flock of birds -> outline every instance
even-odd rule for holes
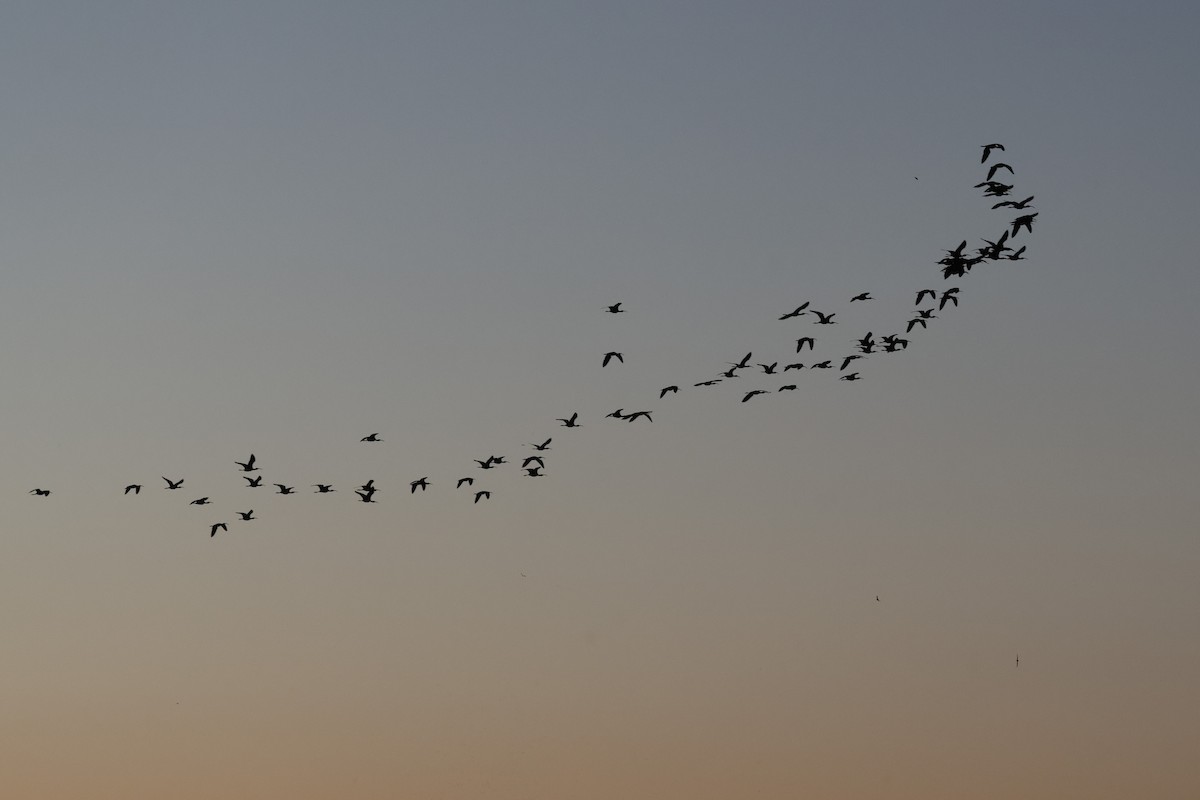
[[[778,383],[779,376],[803,370],[833,371],[841,381],[854,382],[864,379],[858,364],[872,355],[901,353],[911,345],[908,336],[918,326],[923,329],[949,307],[958,308],[962,287],[955,285],[942,289],[923,288],[916,291],[912,317],[905,322],[904,331],[877,335],[872,330],[853,340],[852,351],[818,361],[791,361],[807,350],[811,355],[819,339],[816,334],[797,337],[787,349],[787,357],[754,361],[752,351],[714,374],[689,385],[692,391],[727,383],[747,373],[760,377],[777,376],[773,385],[761,382],[741,393],[741,404],[761,395],[797,391],[798,383]],[[936,262],[945,280],[965,277],[974,267],[987,262],[1024,260],[1025,244],[1016,250],[1010,245],[1023,230],[1031,234],[1037,211],[1014,217],[995,240],[982,239],[983,244],[971,251],[965,239]],[[469,474],[453,480],[456,491],[466,487],[474,505],[492,497],[492,489],[474,487],[480,471],[488,471],[511,464],[505,456],[489,455],[482,459],[472,459],[476,465]],[[995,179],[1003,171],[1014,175],[1012,165],[994,160],[988,167],[985,179],[973,188],[982,189],[984,198],[1010,198],[1015,187]],[[543,477],[553,436],[542,441],[528,444],[535,453],[521,459],[519,467],[527,478]],[[818,311],[807,300],[779,317],[780,322],[808,316],[814,326],[838,325],[838,311]],[[255,453],[243,461],[232,461],[248,489],[265,489]],[[653,409],[630,411],[621,407],[603,416],[632,424],[640,420],[653,423]],[[376,503],[377,488],[373,478],[352,490],[360,503]],[[1000,199],[991,209],[1031,210],[1033,195],[1020,200]],[[624,352],[608,351],[601,356],[601,369],[624,363]],[[410,494],[427,491],[432,484],[428,475],[409,482]],[[556,420],[564,428],[582,427],[578,410]],[[1005,152],[1002,143],[983,144],[980,164],[986,164],[994,151]],[[184,488],[184,479],[161,476],[165,490],[177,491]],[[297,486],[272,482],[276,495],[296,495]],[[331,484],[317,483],[307,486],[317,494],[331,494],[338,490]],[[658,400],[680,393],[680,385],[668,385],[658,390]],[[235,512],[239,523],[257,520],[254,508]],[[210,537],[229,529],[227,520],[208,524]],[[610,315],[627,313],[624,302],[616,302],[603,310]],[[849,297],[849,304],[874,301],[870,291]],[[145,484],[129,483],[123,488],[124,495],[139,495]],[[361,438],[361,444],[384,443],[381,433],[374,432]],[[209,495],[187,501],[189,506],[214,505]],[[31,495],[48,498],[53,491],[41,487],[30,490]]]

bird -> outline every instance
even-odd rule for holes
[[[491,457],[490,456],[484,460],[472,459],[479,465],[481,469],[489,469],[493,468]]]
[[[215,536],[216,532],[219,530],[223,530],[228,531],[226,523],[217,523],[210,526],[210,538]]]
[[[492,455],[488,457],[492,464],[503,464],[508,463],[505,456],[498,456]]]
[[[995,162],[990,167],[986,178],[989,182],[991,180],[999,169],[1007,169],[1011,174],[1015,172],[1009,164],[1001,162]]]
[[[809,302],[805,302],[793,311],[785,314],[778,319],[780,320],[784,320],[802,315],[805,313],[805,309],[809,306]]]
[[[607,313],[615,314],[620,313],[625,313],[625,310],[619,307],[624,303],[619,302],[617,303],[606,307]]]
[[[1004,207],[1010,207],[1016,210],[1021,210],[1027,208],[1029,203],[1034,199],[1034,195],[1019,201],[1002,201],[992,206],[993,209]]]
[[[868,291],[855,296],[851,298],[850,302],[861,301],[865,301],[873,299]]]
[[[370,479],[360,487],[364,491],[372,493],[376,491],[374,484],[374,480]]]
[[[815,341],[814,337],[803,337],[797,340],[796,351],[798,354],[802,349],[806,343],[811,351],[814,347]]]
[[[127,494],[132,490],[135,494],[139,494],[142,486],[138,484],[130,484],[125,487],[123,494]]]
[[[247,488],[251,488],[260,487],[262,484],[263,476],[258,476],[253,477],[247,476],[242,476],[247,482]]]
[[[532,444],[528,445],[539,451],[545,451],[549,449],[549,446],[553,438],[549,438],[540,444]]]
[[[367,503],[372,503],[377,502],[372,499],[375,490],[366,491],[362,490],[355,490],[355,493],[359,495],[362,502]]]
[[[360,439],[361,442],[379,442],[384,441],[378,437],[381,435],[378,433],[373,433]]]
[[[794,369],[803,369],[805,364],[797,362],[789,364],[784,367],[784,372]]]
[[[1032,232],[1032,224],[1036,216],[1038,216],[1038,212],[1021,216],[1013,220],[1012,225],[1012,234],[1014,239],[1021,227],[1025,227],[1027,231]]]
[[[849,365],[854,360],[863,358],[863,355],[852,354],[845,357],[844,358],[839,371],[844,371]]]
[[[294,493],[294,487],[289,487],[285,485],[278,483],[272,484],[277,486],[279,490],[277,494],[285,495]]]
[[[770,393],[766,390],[751,390],[744,396],[741,402],[744,403],[756,395]]]
[[[528,477],[542,477],[543,475],[541,471],[543,469],[540,467],[533,467],[531,468],[526,468],[525,471]]]
[[[779,392],[786,391],[794,391],[798,387],[794,384],[785,385],[780,387],[777,391]]]
[[[1026,250],[1026,246],[1023,245],[1022,247],[1004,257],[1007,259],[1012,261],[1025,260],[1022,254]]]
[[[660,392],[659,396],[661,400],[667,393],[678,393],[679,389],[678,385],[672,385],[663,388]]]
[[[192,501],[188,504],[195,505],[206,505],[211,503],[210,499],[206,496]]]
[[[936,291],[929,289],[918,290],[916,298],[915,305],[919,305],[926,294],[932,300],[936,300]]]
[[[854,372],[840,377],[839,380],[852,381],[860,380],[861,378],[858,372]]]
[[[958,287],[953,287],[943,292],[939,305],[938,310],[942,310],[949,301],[956,307],[958,307],[958,293],[961,289]]]
[[[311,486],[313,486],[317,489],[315,493],[328,493],[336,491],[336,490],[332,488],[332,485],[320,484],[315,484]]]
[[[922,328],[927,329],[927,317],[917,317],[909,320],[906,329],[906,333],[910,333],[915,325],[920,324]]]
[[[241,462],[235,461],[234,463],[239,465],[245,473],[246,472],[257,471],[257,468],[254,466],[256,458],[254,454],[251,454],[247,462]]]
[[[836,312],[827,314],[827,315],[815,310],[812,312],[817,315],[819,319],[813,324],[838,324],[832,318],[835,316]]]
[[[428,489],[428,475],[418,480],[410,482],[410,493],[415,493],[415,492],[419,486],[423,492]]]
[[[723,381],[720,379],[713,379],[711,380],[705,381],[694,384],[695,387],[706,386],[711,386]]]
[[[740,362],[735,363],[733,362],[726,362],[735,369],[741,369],[748,368],[749,364],[749,360],[752,356],[752,352],[745,355]]]
[[[724,378],[735,378],[739,377],[736,372],[738,368],[736,365],[724,372],[720,373]]]
[[[828,369],[832,368],[830,360],[826,360],[821,362],[815,363],[810,365],[810,369]]]
[[[460,488],[464,483],[469,486],[473,485],[474,479],[470,477],[465,477],[457,480],[456,488]]]
[[[181,488],[184,481],[184,478],[177,481],[172,481],[164,477],[163,476],[163,480],[167,483],[166,489],[173,490]]]
[[[29,493],[38,496],[47,496],[51,494],[51,490],[48,490],[40,488],[36,488],[29,491]]]
[[[643,417],[652,423],[651,411],[638,411],[625,416],[624,419],[628,422],[632,422],[641,417]]]
[[[983,151],[980,164],[986,162],[992,151],[995,150],[1005,151],[1004,145],[999,143],[993,143],[982,145]]]
[[[602,363],[602,367],[606,367],[614,357],[623,364],[623,353],[612,351],[604,355]]]
[[[564,427],[581,427],[577,422],[578,412],[574,412],[569,418],[557,418],[557,421],[562,422]]]
[[[242,521],[249,521],[257,518],[253,517],[254,512],[252,508],[250,511],[244,512],[235,512],[240,516]]]
[[[778,362],[774,362],[770,365],[764,364],[758,364],[763,370],[765,374],[774,374],[777,366],[778,366]]]
[[[623,418],[624,414],[624,408],[619,408],[614,411],[604,416],[607,418]]]
[[[539,466],[544,467],[544,462],[542,458],[538,456],[531,456],[524,459],[521,466],[523,469],[528,467],[530,463],[536,462]]]
[[[1002,196],[1007,196],[1015,186],[996,181],[984,181],[974,186],[974,188],[985,188],[983,197]]]
[[[481,498],[486,499],[490,499],[491,492],[487,490],[476,491],[473,502],[477,504]]]

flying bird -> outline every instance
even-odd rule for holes
[[[624,408],[620,408],[604,416],[607,418],[617,418],[619,419],[624,417]]]
[[[461,488],[464,483],[469,486],[473,485],[474,479],[470,477],[465,477],[457,480],[456,488]]]
[[[172,481],[164,477],[162,478],[168,485],[164,488],[172,490],[181,488],[181,487],[185,479],[181,479],[177,481]]]
[[[839,371],[844,371],[849,365],[852,361],[863,358],[863,356],[856,354],[852,354],[845,357],[844,358]]]
[[[711,380],[705,381],[694,384],[695,387],[706,386],[711,386],[723,381],[720,379],[713,379]]]
[[[205,505],[210,504],[210,499],[206,496],[192,501],[188,504],[195,505]]]
[[[915,305],[919,305],[927,294],[931,300],[936,300],[936,291],[929,289],[918,290],[916,298]]]
[[[805,313],[805,309],[809,306],[809,302],[806,302],[799,306],[795,310],[780,317],[779,320],[784,320],[802,315]]]
[[[726,362],[735,369],[741,369],[748,368],[749,364],[749,360],[752,356],[752,352],[746,354],[741,361],[736,363],[732,362]]]
[[[521,466],[523,469],[528,467],[530,463],[536,462],[539,466],[544,467],[544,462],[542,458],[538,456],[531,456],[524,459]]]
[[[776,368],[778,366],[778,362],[774,362],[770,365],[762,364],[758,364],[763,370],[765,374],[775,374]]]
[[[814,310],[812,312],[820,318],[813,324],[838,324],[832,319],[836,314],[836,312],[824,314],[818,311]]]
[[[132,490],[135,494],[139,494],[142,486],[138,484],[132,484],[125,487],[123,494],[127,494]]]
[[[528,477],[542,477],[543,475],[541,471],[543,467],[534,467],[530,468],[526,468],[525,471]]]
[[[332,487],[332,485],[320,484],[311,485],[316,488],[316,493],[329,493],[335,491]]]
[[[247,488],[253,488],[262,486],[263,475],[253,477],[247,476],[242,476],[247,482]]]
[[[1004,145],[997,143],[981,145],[983,152],[980,163],[986,162],[992,151],[995,150],[1005,151]]]
[[[777,390],[778,392],[787,391],[794,391],[798,387],[794,384],[789,384],[791,385],[786,385],[782,386]]]
[[[362,502],[367,503],[376,503],[372,498],[375,491],[373,490],[368,491],[360,490],[355,490],[355,493],[358,494]]]
[[[210,538],[215,536],[216,532],[219,530],[223,530],[228,531],[226,523],[215,523],[210,528]]]
[[[250,511],[244,512],[235,512],[240,516],[242,521],[249,521],[257,518],[253,517],[254,512],[252,508]]]
[[[865,301],[873,299],[868,291],[855,296],[851,298],[850,302],[861,301]]]
[[[410,493],[415,493],[415,492],[419,486],[423,492],[428,488],[428,476],[418,480],[410,482]]]
[[[51,494],[51,490],[48,490],[40,488],[36,488],[29,491],[29,493],[38,496],[47,496]]]
[[[805,364],[797,362],[789,364],[784,367],[784,372],[794,369],[803,369]]]
[[[1013,220],[1012,225],[1012,234],[1014,238],[1022,227],[1025,227],[1027,231],[1032,232],[1032,225],[1035,217],[1038,216],[1038,212],[1021,216]]]
[[[293,494],[294,492],[294,487],[289,487],[279,483],[274,484],[280,490],[276,493],[282,495]]]
[[[619,302],[617,303],[606,307],[607,313],[617,314],[618,313],[625,313],[625,310],[619,307],[624,303]]]
[[[756,395],[770,393],[766,390],[751,390],[744,396],[741,402],[744,403]]]
[[[678,385],[673,385],[663,388],[660,392],[660,400],[668,393],[678,393],[679,389]]]
[[[475,493],[474,502],[477,504],[481,498],[490,499],[491,495],[491,492],[487,490],[482,490]]]
[[[943,292],[939,305],[938,310],[942,310],[949,301],[956,307],[958,307],[958,293],[961,289],[958,287],[953,287]]]
[[[239,465],[244,472],[258,471],[254,465],[256,459],[254,454],[251,454],[247,462],[241,462],[235,461],[234,463]]]
[[[549,446],[553,438],[549,438],[540,444],[530,444],[530,446],[539,451],[544,451],[550,449]]]
[[[814,347],[815,341],[813,337],[803,337],[797,340],[796,352],[799,353],[803,348],[806,343],[811,351]]]
[[[840,377],[839,380],[852,381],[861,380],[860,376],[858,372],[854,372]]]
[[[557,418],[557,421],[562,422],[564,427],[581,427],[577,422],[578,412],[574,412],[569,418]]]
[[[651,417],[651,411],[638,411],[625,416],[624,419],[628,422],[632,422],[641,417],[643,417],[652,423],[653,421]]]
[[[1021,201],[1002,201],[992,206],[993,209],[1004,207],[1010,207],[1016,210],[1021,210],[1027,208],[1029,203],[1034,199],[1033,195]]]
[[[990,167],[987,175],[986,180],[991,181],[996,173],[999,169],[1007,169],[1012,174],[1015,172],[1009,164],[1001,162],[995,162]]]
[[[606,367],[614,357],[623,364],[623,354],[613,351],[605,354],[602,363],[602,367]]]
[[[378,433],[373,433],[360,439],[361,442],[379,442],[384,441],[378,437],[381,435]]]

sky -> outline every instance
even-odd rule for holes
[[[1193,798],[1200,795],[1200,609],[1196,328],[1200,290],[1194,250],[1199,10],[1189,3],[769,2],[62,2],[9,2],[0,14],[2,341],[4,437],[0,473],[1,786],[7,796],[42,798],[612,798]],[[973,251],[1018,215],[981,196],[980,144],[1003,142],[1016,197],[1037,196],[1023,260],[981,264],[962,280],[943,281],[937,261],[964,239]],[[863,334],[904,333],[917,290],[961,286],[960,302],[910,334],[910,348],[836,368]],[[291,497],[245,486],[236,464],[253,452],[265,480],[298,487]],[[835,359],[834,370],[767,375],[754,364]],[[518,464],[548,437],[544,475],[531,481]],[[839,324],[778,318],[806,301]],[[696,387],[751,352],[750,368],[712,387]],[[653,422],[605,418],[615,409],[652,411]],[[371,479],[377,503],[358,503],[352,489]]]

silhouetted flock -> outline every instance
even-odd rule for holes
[[[725,369],[689,385],[691,390],[713,387],[741,377],[743,370],[759,378],[758,386],[738,393],[743,404],[760,395],[796,391],[798,383],[765,384],[766,376],[781,376],[791,372],[832,370],[840,381],[855,382],[863,379],[862,373],[846,370],[873,355],[891,355],[908,349],[910,341],[906,336],[919,326],[922,330],[950,306],[958,308],[961,288],[956,285],[940,290],[924,288],[915,291],[914,316],[906,321],[903,333],[874,334],[871,330],[854,340],[850,351],[834,358],[808,362],[794,361],[781,365],[781,359],[765,362],[752,361],[753,353],[747,353],[737,362],[726,362]],[[944,280],[965,278],[975,266],[988,262],[1024,260],[1026,245],[1014,250],[1009,244],[1024,230],[1031,234],[1037,211],[1016,216],[995,240],[982,239],[983,245],[970,252],[964,239],[937,262]],[[490,470],[511,465],[505,456],[490,455],[483,459],[475,459],[471,474],[447,480],[473,504],[492,498],[492,490],[474,487]],[[983,189],[984,198],[1010,198],[1014,186],[994,179],[1002,170],[1014,175],[1011,165],[996,160],[989,165],[985,179],[973,188]],[[527,444],[536,452],[511,466],[531,478],[542,477],[553,438],[548,436],[543,442]],[[837,311],[818,311],[806,301],[777,318],[781,321],[810,316],[813,325],[826,326],[838,324]],[[255,453],[245,461],[233,461],[249,489],[265,489]],[[653,409],[628,411],[622,407],[601,417],[632,423],[642,420],[653,423]],[[352,489],[358,503],[376,503],[377,488],[373,479]],[[1025,211],[1032,208],[1033,195],[1020,200],[999,200],[991,209]],[[816,349],[818,335],[806,335],[795,339],[794,354],[788,344],[789,357]],[[610,351],[600,355],[600,368],[624,364],[624,352]],[[436,483],[426,475],[409,483],[410,493],[424,492]],[[1001,143],[982,144],[981,164],[986,164],[993,152],[1006,150]],[[556,420],[564,428],[581,428],[578,411]],[[164,490],[184,490],[184,479],[161,476]],[[257,520],[253,507],[247,511],[223,512],[223,516],[236,515],[239,523]],[[272,482],[276,495],[296,495],[296,486]],[[680,385],[669,385],[658,390],[658,400],[681,393]],[[228,521],[208,523],[210,538],[220,531],[228,531]],[[310,484],[316,494],[331,494],[337,491],[332,484]],[[385,442],[380,432],[374,432],[360,438],[365,445]],[[134,482],[123,487],[124,495],[139,495],[145,485]],[[627,313],[623,301],[608,306],[602,311],[613,315]],[[847,304],[873,301],[870,291],[850,297]],[[29,490],[30,495],[48,498],[53,491],[40,487]],[[208,495],[190,500],[187,505],[213,505]],[[924,303],[937,306],[922,309]]]

